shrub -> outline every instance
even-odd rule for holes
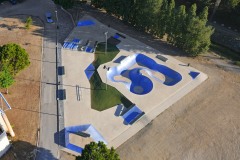
[[[25,24],[26,29],[30,29],[30,28],[32,24],[32,22],[33,22],[31,17],[28,17]]]

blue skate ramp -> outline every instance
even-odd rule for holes
[[[92,139],[96,142],[102,141],[103,143],[107,144],[107,142],[105,140],[97,130],[90,124],[85,124],[87,125],[83,125],[67,127],[65,129],[65,147],[76,152],[81,153],[82,153],[84,146],[78,146],[70,143],[69,138],[69,134],[78,134],[80,132],[84,132],[89,134]]]
[[[201,73],[198,72],[190,71],[189,74],[192,78],[193,79],[194,79]]]
[[[122,116],[124,120],[127,124],[133,124],[139,117],[140,119],[141,114],[142,116],[144,112],[143,112],[136,106],[133,107]]]
[[[91,20],[85,20],[81,21],[78,21],[77,26],[79,27],[86,26],[90,26],[96,24]]]
[[[86,78],[87,76],[88,80],[90,80],[95,71],[89,71],[85,70]]]
[[[85,69],[84,73],[85,71],[86,76],[88,79],[89,80],[90,80],[95,71],[95,68],[93,64],[92,63]]]
[[[91,71],[95,70],[95,68],[93,64],[92,63],[84,70]]]
[[[142,75],[140,72],[141,69],[137,68],[133,69],[129,72],[129,78],[132,82],[130,87],[130,91],[133,93],[140,95],[143,95],[149,93],[153,88],[153,84],[151,80],[147,77]]]
[[[142,54],[138,54],[136,58],[136,61],[139,65],[144,66],[152,70],[157,71],[163,74],[168,80],[169,81],[164,81],[163,85],[164,84],[168,86],[172,86],[176,84],[182,80],[182,78],[181,74],[175,71],[168,67],[157,63],[152,59]]]

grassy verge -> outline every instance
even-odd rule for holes
[[[96,71],[90,80],[91,86],[91,104],[93,109],[100,111],[110,108],[118,104],[122,103],[127,107],[131,105],[132,103],[123,95],[116,89],[114,87],[107,85],[103,83],[98,73]],[[97,69],[101,64],[111,61],[119,52],[119,51],[116,46],[115,46],[108,44],[108,50],[106,55],[105,52],[105,44],[99,44],[96,50],[95,57],[94,65]]]
[[[225,57],[234,61],[240,61],[240,53],[235,52],[225,47],[212,43],[210,47],[210,50],[215,52],[220,55],[220,56]]]

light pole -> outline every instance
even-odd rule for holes
[[[106,74],[106,91],[107,89],[107,72]]]
[[[55,30],[56,34],[56,52],[55,50],[56,54],[56,103],[57,107],[56,105],[57,113],[57,125],[58,141],[58,145],[60,141],[59,130],[60,132],[59,119],[59,90],[58,75],[58,19],[57,10],[55,10],[56,18],[56,24],[55,22],[56,26]]]
[[[57,10],[55,10],[56,18],[56,29],[58,29],[58,17]]]
[[[107,90],[107,72],[106,74],[106,79],[105,86],[105,90]],[[107,69],[105,70],[109,71],[110,67],[108,67],[104,65],[103,69]]]
[[[107,31],[103,34],[105,34],[105,55],[107,51],[107,37],[108,31]]]
[[[57,95],[56,99],[57,97],[57,102],[59,100],[58,97],[59,99],[58,94],[58,86],[59,88],[58,83],[58,19],[57,10],[55,10],[56,18],[56,29],[55,27],[56,31],[55,30],[56,34],[56,52],[55,50],[56,54],[56,83]]]

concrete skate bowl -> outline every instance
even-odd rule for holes
[[[154,60],[143,54],[139,53],[140,54],[135,54],[127,57],[123,60],[120,63],[120,65],[110,68],[108,72],[107,73],[107,77],[109,81],[123,83],[129,91],[135,94],[142,95],[149,93],[153,88],[153,84],[151,79],[150,78],[152,78],[163,84],[167,86],[171,86],[175,85],[182,80],[182,78],[181,74],[166,66],[156,63]],[[132,81],[128,82],[123,80],[117,80],[116,81],[115,76],[120,76],[118,75],[124,76],[126,72],[128,72],[128,76],[126,77]],[[153,72],[158,72],[164,75],[165,79],[164,81],[155,76],[154,76]],[[149,75],[150,79],[141,73],[142,69],[143,70]],[[137,64],[140,67],[138,67],[131,69],[130,68]]]

